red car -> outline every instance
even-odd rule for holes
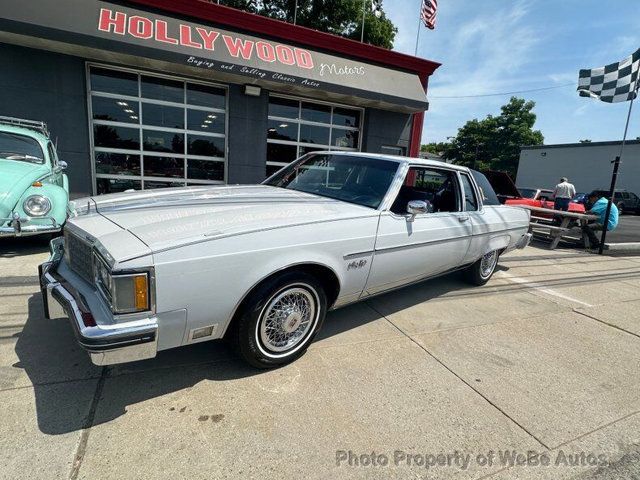
[[[548,189],[528,188],[517,188],[508,174],[504,172],[491,171],[483,172],[488,179],[496,192],[501,202],[507,205],[525,205],[550,209],[554,209],[554,203],[553,190]],[[569,211],[573,213],[585,213],[585,208],[583,204],[571,202],[569,205]],[[552,215],[544,213],[538,213],[537,216],[543,217],[552,218]]]

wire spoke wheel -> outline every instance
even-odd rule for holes
[[[480,267],[480,273],[483,278],[489,277],[493,272],[497,263],[498,259],[498,253],[495,249],[494,251],[488,253],[483,256],[481,260]]]
[[[263,346],[270,352],[279,353],[294,349],[306,339],[317,320],[318,308],[317,299],[313,293],[307,289],[299,286],[290,286],[276,293],[267,303],[261,314],[258,326],[259,339]]]

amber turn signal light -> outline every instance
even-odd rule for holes
[[[135,296],[135,305],[136,309],[143,310],[147,309],[149,304],[148,299],[148,286],[147,275],[139,275],[134,278]]]
[[[32,184],[33,187],[41,187],[43,186],[42,182],[38,181],[34,182]]]

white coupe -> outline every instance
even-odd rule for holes
[[[80,345],[88,351],[94,364],[105,365],[153,358],[160,350],[227,337],[245,360],[256,367],[274,367],[301,357],[320,329],[327,311],[421,280],[463,268],[471,283],[482,285],[490,279],[503,252],[529,244],[529,213],[521,208],[500,205],[484,175],[460,166],[425,160],[360,153],[318,152],[306,155],[277,172],[260,185],[187,187],[105,195],[75,201],[62,237],[51,242],[51,259],[39,267],[46,318],[69,317]]]

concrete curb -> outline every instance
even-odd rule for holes
[[[624,243],[607,243],[605,249],[609,251],[634,252],[640,252],[640,242],[626,242]]]

